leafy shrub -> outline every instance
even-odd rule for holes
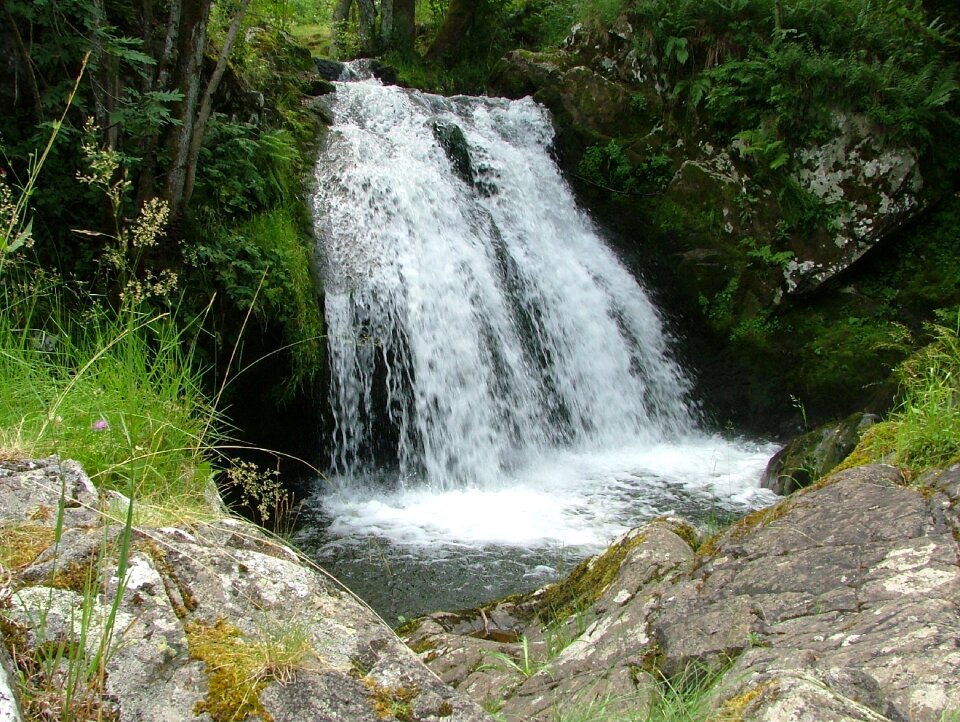
[[[264,130],[251,123],[231,121],[218,113],[210,120],[201,153],[195,196],[201,204],[215,208],[224,215],[247,214],[286,202],[297,191],[302,161],[299,149],[290,133],[284,129]]]
[[[578,166],[579,175],[589,183],[615,193],[628,194],[645,194],[661,191],[665,188],[673,174],[673,164],[670,158],[663,153],[655,153],[651,147],[647,145],[645,158],[635,164],[627,155],[622,145],[617,140],[611,140],[605,145],[595,144],[586,149]]]
[[[277,324],[282,331],[287,350],[293,359],[293,374],[285,383],[285,390],[290,393],[315,373],[322,358],[322,341],[323,323],[312,271],[309,239],[292,206],[281,206],[229,225],[216,216],[207,217],[195,230],[196,236],[205,240],[195,242],[187,251],[187,260],[200,276],[199,285],[218,289],[235,313],[243,314],[250,308],[261,322]]]

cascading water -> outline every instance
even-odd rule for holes
[[[358,540],[374,538],[385,569],[415,562],[418,568],[460,566],[464,576],[483,574],[491,583],[447,596],[440,590],[413,592],[429,599],[382,605],[387,615],[480,601],[486,594],[513,591],[522,577],[556,574],[558,549],[574,558],[595,550],[617,532],[665,510],[705,513],[768,501],[754,480],[771,449],[737,446],[696,432],[685,376],[671,358],[663,326],[648,297],[580,211],[548,152],[553,132],[545,111],[533,102],[429,95],[368,81],[340,83],[333,106],[336,122],[317,168],[316,215],[326,301],[333,422],[331,471],[315,511],[324,534],[299,540],[356,587],[366,572],[351,573]]]

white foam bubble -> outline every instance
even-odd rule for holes
[[[600,547],[627,529],[657,515],[695,507],[744,511],[771,503],[777,497],[758,486],[759,475],[776,447],[768,444],[733,443],[718,437],[698,436],[679,442],[587,452],[559,452],[534,460],[498,484],[455,489],[410,488],[388,493],[349,488],[325,496],[324,507],[334,520],[329,530],[336,537],[355,538],[373,535],[393,544],[423,547],[441,545],[543,547],[551,546]]]

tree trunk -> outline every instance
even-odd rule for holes
[[[154,77],[147,83],[146,90],[163,91],[169,89],[169,78],[174,57],[174,49],[177,47],[181,17],[181,0],[170,0],[168,20],[162,50],[159,55]],[[137,191],[137,205],[138,209],[148,199],[155,195],[157,150],[160,144],[160,129],[158,128],[144,141],[144,160],[139,179]]]
[[[94,0],[92,4],[95,11],[93,41],[92,71],[89,75],[94,103],[94,116],[101,133],[103,146],[114,151],[119,143],[120,126],[112,123],[111,119],[122,93],[122,87],[119,70],[119,59],[107,52],[102,40],[108,32],[109,24],[103,0]]]
[[[195,180],[197,163],[207,123],[212,111],[212,98],[218,87],[227,66],[228,60],[240,28],[241,22],[251,0],[242,0],[231,22],[216,66],[207,84],[193,130],[193,136],[190,143],[186,164],[186,175],[183,192],[183,207],[187,206],[192,195]]]
[[[346,43],[345,41],[349,23],[349,15],[353,0],[337,0],[331,20],[331,55],[336,58],[340,59],[346,48]]]
[[[3,6],[3,10],[16,46],[18,58],[17,67],[21,69],[30,98],[35,122],[39,124],[43,121],[43,113],[40,93],[29,52],[20,33],[15,20],[1,0],[0,6]]]
[[[416,0],[392,0],[393,18],[392,33],[390,39],[390,48],[403,53],[410,53],[414,50],[416,33],[415,16]],[[383,0],[386,4],[388,0]]]
[[[393,45],[393,17],[395,0],[381,0],[381,23],[380,27],[381,33],[381,44],[386,49],[392,49]]]
[[[373,0],[357,0],[359,12],[359,39],[360,51],[363,56],[370,56],[376,54],[377,50],[377,39],[375,34],[376,12],[376,8]]]
[[[367,56],[374,55],[377,51],[377,40],[375,32],[376,16],[376,7],[373,0],[356,0],[359,15],[358,36],[358,48],[360,55]],[[351,53],[346,41],[349,31],[350,20],[349,16],[354,0],[338,0],[333,13],[331,26],[332,30],[331,55],[341,60]]]
[[[430,60],[443,62],[449,64],[454,60],[461,45],[466,35],[476,18],[480,7],[484,4],[486,0],[451,0],[443,23],[426,56]]]
[[[187,166],[197,113],[197,107],[200,91],[202,64],[211,4],[211,0],[203,0],[199,2],[187,2],[182,8],[180,30],[178,34],[178,65],[175,85],[183,94],[179,116],[181,124],[176,130],[172,140],[171,149],[172,161],[166,181],[164,196],[169,203],[171,223],[178,221],[184,209],[184,191],[187,175]]]

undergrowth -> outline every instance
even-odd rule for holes
[[[609,695],[593,697],[583,701],[577,699],[561,704],[551,716],[551,722],[706,722],[710,720],[721,722],[725,718],[715,715],[711,705],[711,696],[730,665],[715,670],[700,665],[692,664],[680,673],[671,677],[643,672],[638,680],[644,682],[635,693],[624,695]]]
[[[933,341],[902,364],[899,370],[901,401],[885,422],[870,429],[842,467],[871,462],[892,463],[916,473],[932,467],[943,467],[960,460],[960,310],[940,313],[940,323],[929,326]]]

